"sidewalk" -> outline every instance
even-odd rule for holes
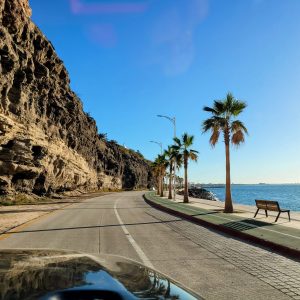
[[[227,214],[223,213],[224,203],[220,202],[193,198],[190,197],[190,203],[186,204],[183,203],[183,196],[177,195],[176,202],[172,200],[168,200],[167,197],[157,197],[154,192],[150,192],[145,195],[146,199],[159,208],[174,213],[203,225],[209,227],[228,233],[273,249],[282,253],[300,258],[300,212],[291,212],[291,222],[289,222],[287,214],[283,213],[275,224],[275,220],[276,212],[268,212],[270,217],[265,217],[264,211],[260,211],[255,220],[253,217],[256,210],[255,206],[242,205],[238,204],[234,204],[235,213]]]
[[[234,211],[236,212],[231,215],[239,216],[243,218],[252,218],[255,220],[259,220],[267,223],[285,226],[288,227],[295,228],[300,230],[300,212],[291,211],[291,222],[289,222],[287,213],[281,213],[281,214],[277,222],[275,224],[275,219],[278,213],[276,212],[268,211],[268,217],[265,216],[265,212],[261,210],[259,212],[255,219],[253,218],[255,213],[257,209],[254,202],[253,206],[234,203]],[[214,201],[189,197],[190,202],[188,205],[201,208],[210,210],[214,210],[218,209],[223,210],[224,208],[224,202],[218,201]],[[176,195],[176,203],[183,203],[183,196],[179,195]],[[167,199],[167,197],[163,197],[163,199]]]

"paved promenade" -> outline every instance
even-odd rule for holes
[[[185,223],[185,236],[194,241],[209,251],[240,268],[246,272],[256,277],[294,299],[300,299],[300,263],[289,259],[270,251],[258,247],[252,246],[248,243],[233,239],[225,235],[220,235],[212,237],[209,229],[198,226],[198,230],[195,230],[194,224]],[[219,202],[190,198],[190,204],[182,204],[183,196],[177,196],[177,201],[169,200],[166,198],[155,197],[160,204],[167,205],[171,208],[179,209],[182,212],[220,224],[228,224],[228,221],[223,219],[224,214],[227,219],[232,219],[229,222],[237,230],[250,231],[251,233],[261,237],[270,236],[281,242],[289,239],[288,244],[300,249],[299,213],[292,213],[292,222],[290,222],[283,216],[278,225],[274,225],[275,217],[271,214],[270,218],[266,218],[264,214],[259,215],[259,223],[263,220],[266,226],[269,231],[263,232],[261,227],[255,227],[239,225],[239,222],[245,222],[245,220],[252,220],[255,211],[255,207],[239,205],[235,205],[235,209],[237,213],[228,215],[221,212],[224,204]],[[173,223],[169,225],[174,229],[182,226],[181,223]],[[166,214],[162,212],[163,220],[167,221]],[[256,222],[245,223],[255,226]],[[288,232],[292,233],[291,236],[283,235]]]
[[[291,222],[288,221],[287,214],[286,216],[282,213],[277,223],[275,223],[276,212],[270,212],[269,217],[266,217],[264,213],[259,213],[255,219],[254,217],[255,207],[240,205],[234,205],[235,213],[231,214],[227,214],[223,213],[223,208],[224,204],[220,202],[190,198],[190,203],[186,204],[183,203],[183,197],[178,195],[175,202],[164,197],[155,197],[155,201],[159,204],[172,210],[178,211],[187,215],[216,226],[239,233],[240,236],[246,234],[251,236],[252,240],[257,239],[265,241],[269,244],[275,244],[282,248],[291,249],[291,252],[300,251],[300,214],[296,212],[291,212]],[[147,194],[153,196],[155,196],[154,192]]]
[[[274,222],[277,215],[277,212],[268,211],[268,217],[266,217],[264,211],[260,210],[255,220],[260,220],[267,223],[281,225],[286,227],[295,228],[300,230],[300,212],[292,211],[291,214],[291,222],[289,222],[287,213],[282,213],[276,223]],[[211,201],[203,199],[199,199],[190,197],[189,200],[190,201],[189,205],[209,210],[222,209],[224,208],[224,203],[219,201]],[[235,212],[233,215],[245,218],[253,218],[255,211],[256,213],[256,207],[254,202],[252,206],[248,205],[238,204],[234,203],[234,208]],[[179,195],[176,195],[176,202],[183,202],[183,196]],[[164,199],[168,199],[165,196]]]

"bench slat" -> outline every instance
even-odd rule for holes
[[[278,202],[277,201],[269,200],[256,200],[255,199],[257,208],[272,211],[280,211],[280,207]]]

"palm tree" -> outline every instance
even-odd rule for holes
[[[230,142],[234,145],[238,146],[245,141],[245,134],[248,134],[247,128],[245,126],[242,122],[235,118],[248,106],[245,102],[235,99],[231,93],[228,93],[224,100],[218,100],[214,101],[213,107],[204,107],[203,110],[212,114],[212,117],[204,121],[202,125],[203,132],[211,131],[210,144],[214,147],[218,141],[221,133],[223,134],[224,138],[226,157],[226,186],[225,207],[224,212],[228,213],[232,213],[233,209],[231,193],[230,164]]]
[[[183,160],[184,170],[184,203],[188,203],[189,202],[188,193],[188,172],[187,174],[188,166],[188,161],[190,160],[197,161],[198,155],[197,156],[198,151],[190,149],[193,143],[194,138],[195,137],[191,135],[191,136],[186,133],[183,133],[181,141],[178,137],[174,138],[175,144],[173,147],[178,150],[179,156],[180,154]]]
[[[164,183],[164,178],[166,171],[167,165],[168,167],[168,162],[164,154],[160,155],[158,155],[153,164],[155,169],[156,169],[158,174],[158,178],[159,184],[158,183],[159,188],[160,196],[163,197]]]
[[[152,171],[155,178],[156,183],[157,187],[157,195],[160,195],[161,182],[160,175],[161,174],[160,167],[158,163],[158,159],[156,158],[154,162],[153,162],[151,166],[152,166]]]
[[[172,146],[168,146],[168,149],[164,151],[164,154],[165,156],[168,160],[169,172],[169,190],[168,199],[172,199],[172,176],[174,168],[174,162],[177,162],[177,167],[181,165],[179,164],[178,163],[178,151]]]

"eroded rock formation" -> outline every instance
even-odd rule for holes
[[[130,189],[147,187],[151,179],[151,172],[148,164],[141,156],[114,143],[101,140],[98,136],[98,131],[95,122],[88,114],[84,113],[81,101],[70,88],[70,81],[68,73],[51,43],[30,19],[31,11],[27,0],[0,0],[0,193],[9,193],[14,191],[27,192],[33,192],[39,194],[68,191],[87,191],[105,188],[119,189],[123,188]]]

